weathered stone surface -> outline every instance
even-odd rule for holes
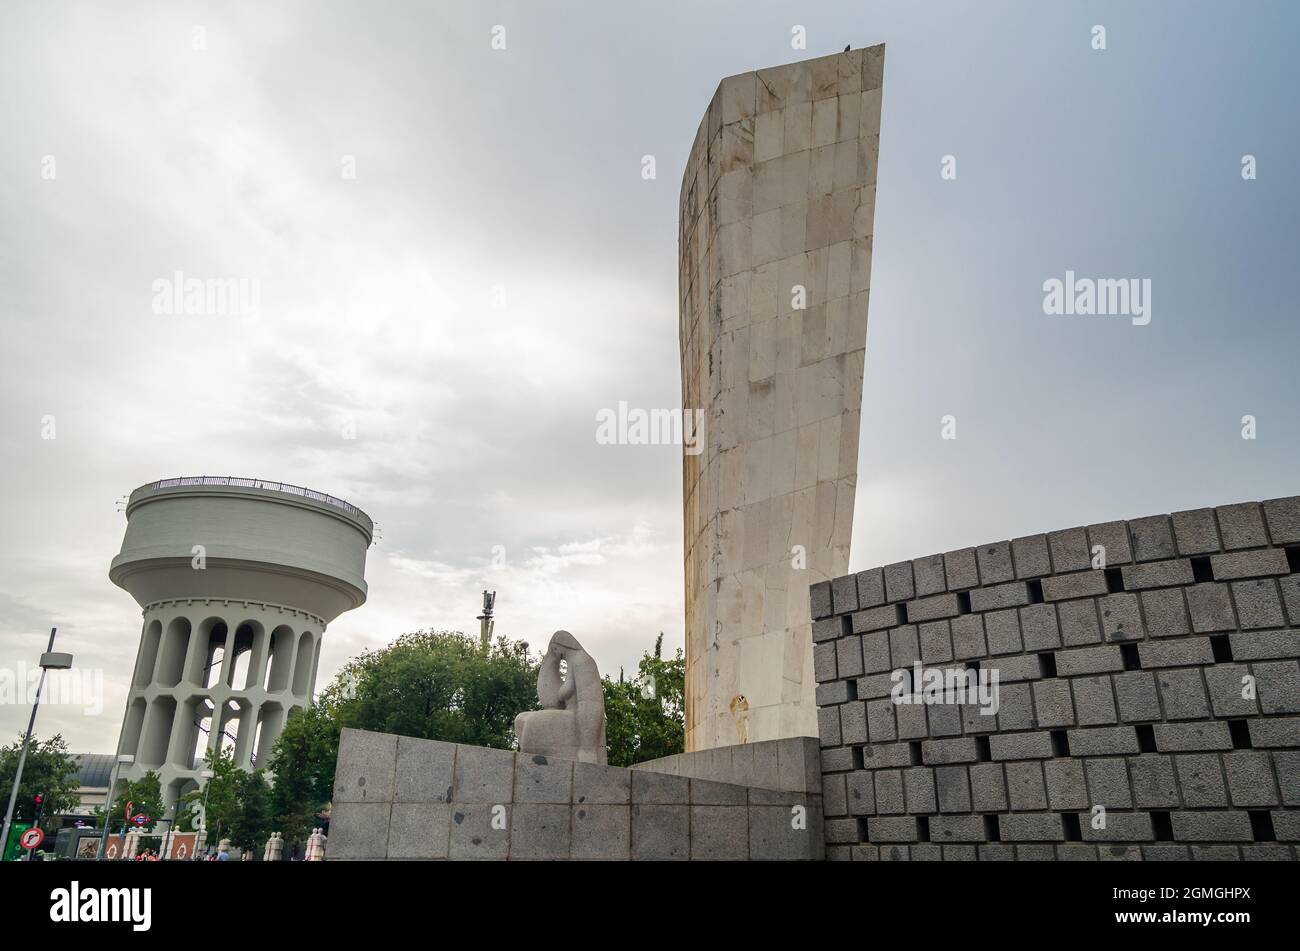
[[[569,858],[571,849],[571,812],[568,804],[516,803],[511,812],[510,845],[509,857],[513,860],[557,860]]]
[[[328,857],[338,859],[381,859],[386,858],[391,808],[391,803],[387,801],[376,801],[359,802],[334,802],[328,848]]]
[[[631,783],[633,772],[619,767],[613,767],[601,764],[575,763],[573,767],[573,800],[574,805],[593,804],[628,804],[631,800]]]
[[[449,858],[454,859],[492,859],[503,860],[509,857],[510,841],[510,814],[512,807],[503,803],[476,802],[472,803],[453,802],[450,807],[450,829]]]
[[[689,860],[690,855],[690,807],[686,805],[634,804],[632,808],[632,860],[637,861]]]
[[[568,803],[572,800],[574,762],[532,753],[520,753],[516,759],[514,782],[514,802],[519,803]]]
[[[447,802],[427,801],[393,803],[387,833],[387,858],[392,859],[447,859],[449,846],[449,825],[451,806]],[[332,856],[335,851],[335,836],[331,833],[329,849]]]
[[[587,804],[574,807],[571,837],[573,858],[584,860],[631,860],[631,807],[627,805],[605,804]]]
[[[733,76],[722,82],[687,158],[680,195],[680,348],[684,407],[703,414],[697,452],[683,452],[687,729],[686,748],[692,751],[816,732],[814,684],[831,680],[823,659],[814,673],[805,659],[813,620],[915,597],[911,569],[847,574],[854,509],[879,136],[883,46]],[[863,64],[869,62],[872,88],[862,94]],[[795,545],[807,556],[803,565],[791,564]]]
[[[513,800],[515,754],[508,751],[478,747],[457,746],[453,798],[457,803],[507,803]]]
[[[400,802],[451,802],[454,778],[455,744],[408,737],[397,737],[397,749],[394,800]]]
[[[749,839],[748,820],[749,810],[746,803],[738,805],[697,805],[691,807],[690,856],[692,860],[721,861],[738,861],[747,859]]]
[[[396,736],[352,729],[346,729],[341,732],[333,802],[338,803],[361,802],[390,802],[393,797],[398,741]]]

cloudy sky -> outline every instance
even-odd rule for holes
[[[679,406],[675,231],[681,169],[702,113],[722,76],[879,42],[888,44],[853,569],[1041,530],[1300,492],[1300,331],[1295,312],[1298,117],[1297,15],[1290,4],[1056,4],[659,2],[654,4],[441,2],[71,3],[5,0],[0,18],[0,487],[7,509],[0,541],[0,669],[35,661],[53,624],[81,670],[103,672],[102,713],[65,703],[42,710],[39,734],[62,730],[75,750],[112,750],[139,635],[139,607],[106,578],[126,522],[115,503],[142,482],[182,474],[239,474],[306,484],[358,503],[383,529],[369,560],[370,602],[328,629],[320,682],[352,654],[421,626],[473,629],[483,586],[498,590],[498,631],[539,645],[558,626],[573,630],[607,671],[632,665],[661,629],[669,648],[682,645],[681,462],[673,446],[598,446],[593,435],[600,408]],[[1042,283],[1070,269],[1081,276],[1150,279],[1152,322],[1044,315]],[[152,283],[175,273],[259,282],[257,316],[155,314]],[[0,739],[25,726],[26,706],[0,704]],[[957,440],[939,438],[945,414],[957,417]],[[1241,439],[1242,416],[1256,417],[1257,439]],[[940,178],[943,156],[955,156],[957,179]],[[1245,154],[1256,156],[1257,179],[1242,179]],[[1106,50],[1091,48],[1096,24],[1106,27]],[[794,27],[806,30],[807,51],[791,48]]]

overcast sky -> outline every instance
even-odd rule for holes
[[[662,629],[669,650],[683,644],[680,452],[672,446],[598,446],[594,421],[600,408],[679,406],[676,240],[680,174],[701,115],[722,76],[884,41],[887,51],[853,569],[1042,530],[1300,492],[1300,336],[1296,316],[1298,110],[1293,4],[625,3],[71,3],[6,1],[0,9],[0,469],[0,668],[35,662],[52,624],[82,671],[103,671],[103,713],[62,705],[42,709],[38,734],[62,730],[75,751],[112,751],[141,626],[138,606],[106,578],[126,523],[115,502],[145,481],[183,474],[239,474],[299,483],[345,497],[375,517],[384,536],[369,554],[370,601],[328,628],[318,687],[352,654],[419,627],[475,628],[482,587],[498,590],[498,632],[541,646],[554,628],[571,629],[608,673],[632,666]],[[1151,321],[1044,315],[1042,283],[1070,269],[1082,276],[1151,280]],[[258,317],[156,315],[151,284],[174,273],[259,282]],[[0,706],[0,742],[26,726],[26,706]],[[939,438],[943,415],[957,417],[957,440]],[[1240,438],[1244,415],[1257,417],[1257,439]],[[940,178],[943,155],[956,157],[956,180]],[[1244,154],[1256,156],[1258,178],[1242,180]],[[807,51],[791,49],[793,27],[806,28]],[[1092,49],[1093,25],[1106,26],[1106,50]],[[492,49],[493,26],[505,26],[506,49]],[[644,155],[654,155],[657,178],[642,178]]]

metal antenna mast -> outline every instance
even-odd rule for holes
[[[482,647],[486,650],[490,646],[494,623],[493,612],[496,592],[483,590],[483,613],[476,618],[480,621],[480,635]]]

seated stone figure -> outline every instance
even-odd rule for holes
[[[597,665],[570,633],[562,630],[554,632],[542,661],[537,684],[538,699],[543,709],[518,714],[514,726],[520,751],[588,763],[606,764],[606,729],[602,687]],[[561,672],[561,660],[567,664],[567,674]]]

